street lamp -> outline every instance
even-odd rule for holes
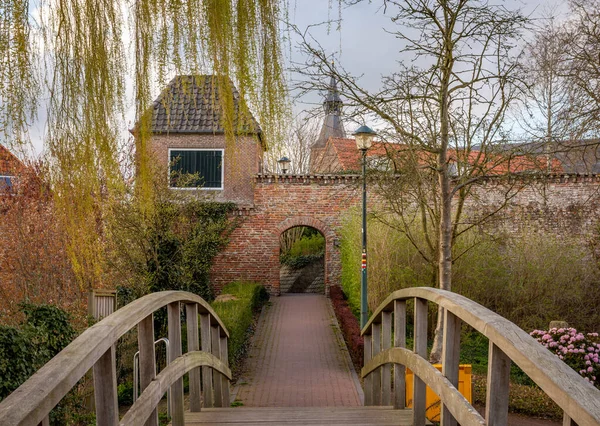
[[[365,326],[368,319],[367,290],[367,228],[366,205],[367,201],[366,174],[366,152],[371,147],[373,138],[377,133],[368,127],[363,125],[354,132],[357,148],[362,152],[362,174],[363,182],[362,215],[362,252],[361,275],[361,313],[360,317],[361,329]]]
[[[277,161],[279,164],[283,174],[286,174],[288,170],[289,166],[291,162],[288,158],[284,156]]]

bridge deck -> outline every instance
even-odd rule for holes
[[[198,413],[185,413],[185,424],[189,426],[205,426],[212,425],[216,426],[253,425],[263,425],[274,426],[283,425],[306,426],[322,425],[331,426],[357,425],[370,426],[405,426],[412,425],[412,410],[394,410],[389,407],[293,407],[285,408],[263,407],[239,407],[237,408],[223,408],[205,409]]]

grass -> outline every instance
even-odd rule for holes
[[[234,296],[229,300],[222,301],[216,300],[211,304],[216,313],[223,322],[230,334],[228,342],[229,363],[234,373],[239,367],[240,361],[244,358],[247,350],[248,342],[248,336],[252,328],[255,314],[269,298],[268,293],[262,285],[256,283],[239,281],[228,284],[222,290],[221,294]]]

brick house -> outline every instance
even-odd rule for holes
[[[263,154],[266,148],[260,127],[233,84],[225,82],[212,75],[181,75],[172,79],[153,104],[152,109],[150,151],[157,165],[164,169],[169,181],[169,186],[174,190],[187,192],[196,196],[222,202],[230,201],[242,206],[253,205],[253,176],[262,172]],[[233,103],[234,117],[226,117],[219,101],[222,96],[230,96]],[[233,138],[228,139],[225,134],[224,122],[228,119],[232,120],[235,133]],[[225,92],[223,85],[229,86],[230,93]]]
[[[12,192],[15,182],[15,178],[24,170],[25,166],[18,158],[2,145],[0,145],[0,192],[8,191]]]

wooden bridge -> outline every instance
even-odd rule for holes
[[[507,425],[510,363],[514,361],[564,412],[564,425],[600,426],[600,392],[526,333],[504,318],[457,294],[430,288],[414,288],[394,292],[380,305],[362,331],[365,341],[365,365],[361,373],[364,380],[365,407],[281,408],[228,408],[231,372],[227,365],[227,331],[208,303],[192,293],[171,291],[151,294],[131,303],[88,329],[0,404],[0,425],[47,425],[49,412],[89,370],[93,369],[97,425],[157,425],[157,403],[170,389],[172,425],[292,424],[297,425],[425,425],[425,386],[429,386],[442,399],[442,425]],[[461,323],[466,323],[490,339],[485,416],[481,416],[457,390],[459,365]],[[114,346],[119,338],[137,326],[142,394],[125,415],[119,420]],[[431,301],[444,310],[445,326],[443,359],[441,373],[427,361],[427,306]],[[168,313],[168,329],[170,364],[157,375],[154,348],[153,312],[166,306]],[[406,348],[407,301],[414,302],[414,348]],[[405,367],[414,371],[413,409],[405,409]],[[182,307],[187,325],[188,352],[182,355],[181,334]],[[183,375],[189,373],[189,412],[184,412]]]

